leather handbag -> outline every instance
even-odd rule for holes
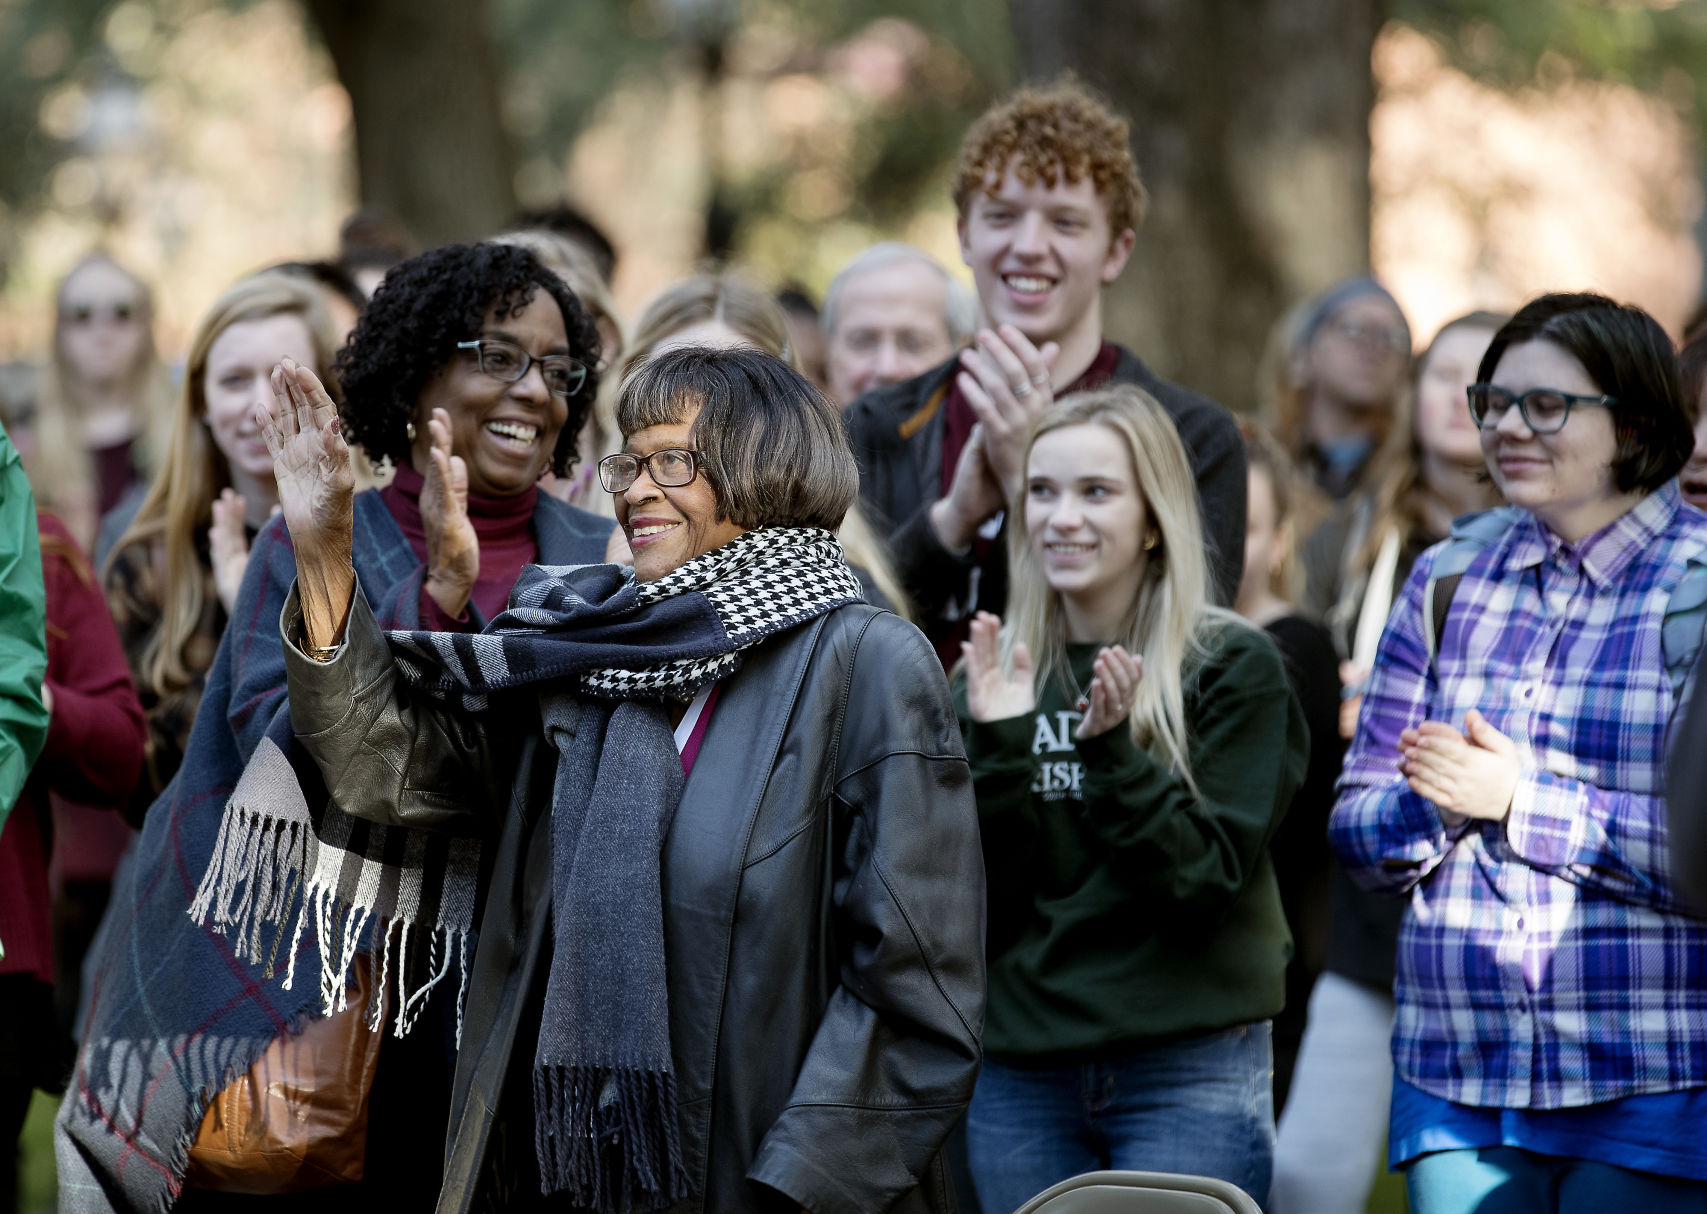
[[[268,1195],[359,1182],[364,1172],[369,1099],[383,1033],[383,1006],[378,1031],[368,1026],[368,1005],[372,990],[371,963],[364,952],[352,964],[353,985],[345,1011],[311,1020],[300,1033],[275,1040],[249,1070],[219,1092],[208,1107],[191,1148],[185,1184],[189,1187],[234,1193]]]

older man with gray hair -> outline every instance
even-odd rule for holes
[[[970,336],[977,323],[977,305],[972,293],[923,250],[901,242],[885,242],[871,246],[855,256],[836,274],[825,296],[820,319],[826,342],[827,381],[832,396],[844,406],[870,387],[905,381],[942,363]]]

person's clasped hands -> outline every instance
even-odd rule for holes
[[[1479,711],[1472,709],[1466,714],[1464,732],[1445,722],[1429,721],[1402,731],[1398,747],[1402,757],[1400,767],[1412,791],[1434,803],[1450,826],[1467,819],[1502,821],[1509,813],[1522,770],[1517,744],[1493,727]]]

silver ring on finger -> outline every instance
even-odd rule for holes
[[[1017,399],[1022,399],[1030,394],[1033,390],[1033,384],[1029,381],[1011,389],[1013,396]]]

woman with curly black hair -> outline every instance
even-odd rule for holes
[[[445,1141],[451,1070],[478,907],[478,840],[370,828],[316,803],[313,818],[276,830],[247,812],[252,787],[296,758],[277,621],[296,573],[296,555],[280,518],[258,533],[177,779],[150,811],[133,862],[121,873],[94,953],[98,986],[83,1032],[75,1091],[58,1120],[62,1188],[69,1209],[162,1208],[183,1189],[178,1211],[225,1207],[228,1193],[302,1187],[310,1167],[284,1178],[231,1162],[215,1122],[218,1092],[244,1073],[269,1064],[275,1042],[321,1017],[321,985],[353,956],[374,994],[365,1008],[353,997],[348,1012],[388,1029],[371,1089],[361,1181],[338,1195],[408,1210],[431,1208],[440,1183],[436,1168],[419,1166]],[[337,421],[346,435],[397,469],[389,487],[355,494],[351,507],[357,579],[387,628],[475,631],[503,609],[511,586],[525,564],[570,565],[601,561],[613,520],[581,511],[535,488],[547,467],[565,475],[577,457],[576,440],[597,389],[598,335],[574,294],[526,249],[482,244],[436,249],[391,269],[336,361],[345,396]],[[233,898],[244,874],[263,862],[293,869],[299,876],[261,899]],[[383,891],[379,915],[350,912],[356,886]],[[323,1213],[330,1192],[307,1195]]]

